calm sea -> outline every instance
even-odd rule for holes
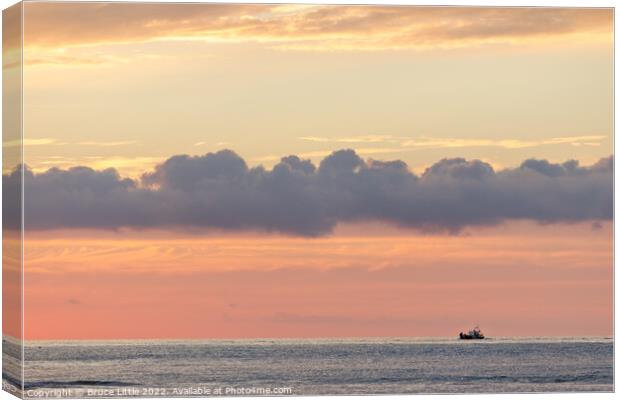
[[[83,397],[141,396],[252,395],[385,394],[438,393],[613,391],[613,340],[609,338],[505,338],[480,341],[461,341],[454,339],[428,339],[392,338],[394,339],[183,341],[50,341],[30,342],[25,349],[25,394],[30,397],[40,396]],[[5,383],[19,384],[19,376],[4,368],[3,375]],[[5,366],[11,356],[5,341]]]

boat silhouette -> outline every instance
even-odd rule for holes
[[[459,334],[459,338],[463,340],[474,339],[484,339],[485,337],[484,335],[478,326],[476,326],[476,327],[466,333],[460,332]]]

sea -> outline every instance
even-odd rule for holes
[[[24,349],[24,397],[101,398],[120,397],[263,396],[318,395],[349,395],[445,393],[610,392],[614,390],[613,359],[613,338],[494,338],[482,340],[460,340],[452,338],[392,338],[297,340],[152,340],[94,341],[29,341]],[[22,352],[15,344],[4,340],[3,386],[22,386],[17,360]]]

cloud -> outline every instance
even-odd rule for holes
[[[314,142],[324,142],[347,143],[374,143],[391,142],[395,142],[397,138],[389,135],[362,135],[364,136],[341,137],[330,138],[326,137],[310,136],[305,136],[299,137],[300,140]]]
[[[444,159],[427,168],[423,175],[423,179],[453,178],[461,181],[476,180],[480,181],[494,177],[494,171],[490,164],[479,160],[468,161],[463,158],[453,158],[451,159]]]
[[[613,212],[612,157],[602,159],[592,166],[582,167],[575,160],[557,164],[542,160],[526,160],[517,168],[494,171],[490,164],[477,160],[444,159],[431,166],[420,176],[412,173],[403,161],[364,160],[353,150],[336,151],[323,159],[318,166],[297,156],[286,156],[269,171],[260,166],[251,168],[234,151],[224,150],[200,156],[179,155],[171,157],[137,179],[122,178],[114,169],[96,170],[85,167],[76,167],[65,170],[56,168],[40,173],[25,170],[25,229],[91,228],[95,229],[146,228],[257,230],[303,236],[328,235],[338,223],[379,221],[422,231],[456,232],[468,226],[500,224],[504,220],[532,220],[545,223],[612,220]],[[17,198],[10,193],[18,193],[20,171],[2,177],[6,206],[16,207]],[[8,226],[19,227],[19,217],[4,214]]]
[[[26,55],[25,59],[28,66],[45,65],[47,66],[54,65],[66,67],[67,66],[96,66],[109,65],[115,63],[129,62],[129,59],[107,55],[96,55],[92,54],[84,55],[68,55],[48,54],[38,53],[38,55],[33,57]],[[22,64],[17,64],[18,66]]]
[[[607,137],[603,135],[591,135],[587,136],[579,136],[557,137],[548,139],[534,140],[506,139],[497,140],[489,139],[455,138],[428,138],[428,137],[410,140],[402,142],[403,147],[422,148],[454,148],[477,147],[495,147],[509,149],[516,149],[536,147],[552,145],[600,145],[600,141]]]
[[[133,141],[86,141],[80,142],[77,144],[82,145],[90,146],[105,147],[112,147],[123,146],[127,145],[136,144],[138,142],[131,140]]]
[[[31,3],[26,5],[28,24],[25,34],[25,45],[36,48],[49,48],[159,40],[203,40],[254,41],[285,50],[331,50],[348,49],[355,50],[447,48],[477,46],[488,44],[509,44],[527,41],[539,43],[546,39],[565,36],[581,40],[600,37],[612,42],[613,10],[600,8],[569,8],[450,7],[372,6],[333,6],[234,4],[60,3]]]
[[[115,156],[111,157],[95,156],[78,156],[74,157],[60,156],[49,156],[42,158],[37,158],[31,155],[29,167],[33,172],[42,173],[51,168],[69,168],[73,166],[86,164],[95,169],[103,169],[114,168],[126,175],[133,177],[138,177],[143,174],[145,169],[150,167],[155,164],[160,163],[166,158],[162,157],[129,157]]]
[[[601,141],[607,137],[603,135],[589,135],[558,137],[537,140],[503,139],[455,138],[420,137],[416,138],[398,137],[386,135],[368,135],[364,136],[340,137],[329,137],[309,136],[299,137],[300,140],[323,143],[397,143],[406,148],[456,148],[479,147],[495,147],[509,149],[516,149],[536,147],[552,145],[595,146],[599,146]]]
[[[50,138],[41,138],[39,139],[22,139],[24,140],[19,139],[15,140],[7,141],[3,143],[3,147],[17,147],[23,144],[23,146],[33,146],[50,145],[54,145],[61,144],[56,139]]]
[[[21,139],[4,142],[3,145],[5,147],[17,147],[23,144],[23,146],[32,146],[55,145],[64,145],[67,143],[60,142],[56,139],[52,138],[36,138],[34,139]],[[138,143],[135,141],[82,141],[74,144],[81,145],[89,146],[106,147],[112,147],[128,145]]]
[[[220,146],[225,146],[229,144],[229,142],[221,141],[215,143],[215,146],[222,147]],[[194,146],[203,146],[208,144],[209,143],[204,141],[200,141],[195,143],[194,142]]]
[[[360,155],[366,156],[383,155],[395,153],[402,153],[408,149],[399,147],[356,147],[356,153]],[[321,150],[299,153],[298,156],[304,158],[315,158],[328,156],[334,151],[326,148],[325,150]],[[260,162],[271,162],[280,160],[282,156],[272,155],[268,155],[266,156],[256,157],[252,159]]]

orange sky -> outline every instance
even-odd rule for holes
[[[492,336],[612,335],[612,239],[610,223],[594,228],[588,224],[541,226],[529,223],[513,223],[501,227],[471,230],[460,236],[424,236],[393,228],[368,225],[340,227],[332,237],[310,239],[255,235],[171,236],[163,232],[79,233],[54,232],[27,234],[26,256],[25,329],[26,339],[199,338],[282,337],[422,336],[450,336],[478,322]]]

